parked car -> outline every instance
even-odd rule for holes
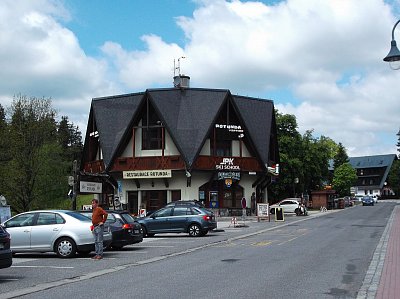
[[[194,206],[202,208],[205,208],[203,204],[199,201],[195,200],[179,200],[177,201],[173,201],[167,204],[166,206]]]
[[[365,196],[363,195],[357,194],[356,196],[355,194],[355,199],[360,202],[361,202],[363,197]]]
[[[295,210],[300,207],[300,203],[301,199],[299,198],[287,198],[277,203],[270,206],[270,213],[273,214],[275,213],[275,208],[281,207],[282,208],[284,213],[295,213]]]
[[[349,196],[345,196],[344,199],[345,208],[346,207],[350,207],[354,205],[354,199]]]
[[[10,249],[10,235],[0,224],[0,268],[6,268],[11,266],[12,264],[12,252]]]
[[[120,249],[127,245],[139,243],[143,241],[143,234],[141,225],[130,215],[128,211],[116,210],[106,210],[108,216],[105,225],[110,227],[112,235],[112,241],[110,245],[113,249]],[[84,210],[78,212],[91,219],[92,215],[92,210]]]
[[[13,253],[30,252],[55,252],[60,258],[68,258],[73,257],[76,253],[87,254],[94,250],[94,238],[91,231],[92,225],[91,220],[84,216],[74,211],[60,210],[42,210],[40,211],[32,211],[19,214],[7,220],[2,224],[7,230],[11,236],[12,241],[11,246]],[[111,232],[105,229],[104,236],[104,246],[108,246],[111,242],[112,238]]]
[[[201,207],[195,206],[177,205],[175,206],[168,206],[156,211],[149,216],[143,218],[139,218],[138,221],[141,224],[144,236],[153,236],[160,233],[187,233],[193,237],[202,236],[206,234],[217,227],[217,223],[214,215],[212,212]]]
[[[363,206],[368,205],[374,206],[374,201],[372,197],[370,196],[363,196],[361,200],[362,202],[362,204]]]

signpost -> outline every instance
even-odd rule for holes
[[[269,204],[267,203],[257,203],[257,221],[260,222],[260,220],[269,218],[268,219],[270,222],[269,208]]]
[[[87,193],[96,193],[101,194],[102,192],[102,183],[95,182],[81,181],[80,182],[80,192]]]
[[[284,221],[284,211],[282,207],[279,207],[275,208],[275,221]]]

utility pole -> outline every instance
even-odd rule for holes
[[[73,163],[73,175],[74,179],[73,184],[73,195],[72,210],[76,210],[77,208],[77,204],[76,200],[77,196],[77,186],[78,178],[77,171],[78,173],[77,164],[77,160],[74,160]]]

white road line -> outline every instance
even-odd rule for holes
[[[13,268],[42,268],[59,269],[72,269],[75,267],[68,267],[52,266],[10,266]]]
[[[38,260],[39,259],[23,258],[14,258],[13,256],[13,264],[15,264],[27,262],[34,261]]]
[[[161,245],[144,245],[145,248],[172,248],[176,246]]]

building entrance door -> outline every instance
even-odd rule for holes
[[[138,191],[128,191],[128,204],[127,209],[131,214],[138,215],[138,209],[139,211],[138,202]]]

